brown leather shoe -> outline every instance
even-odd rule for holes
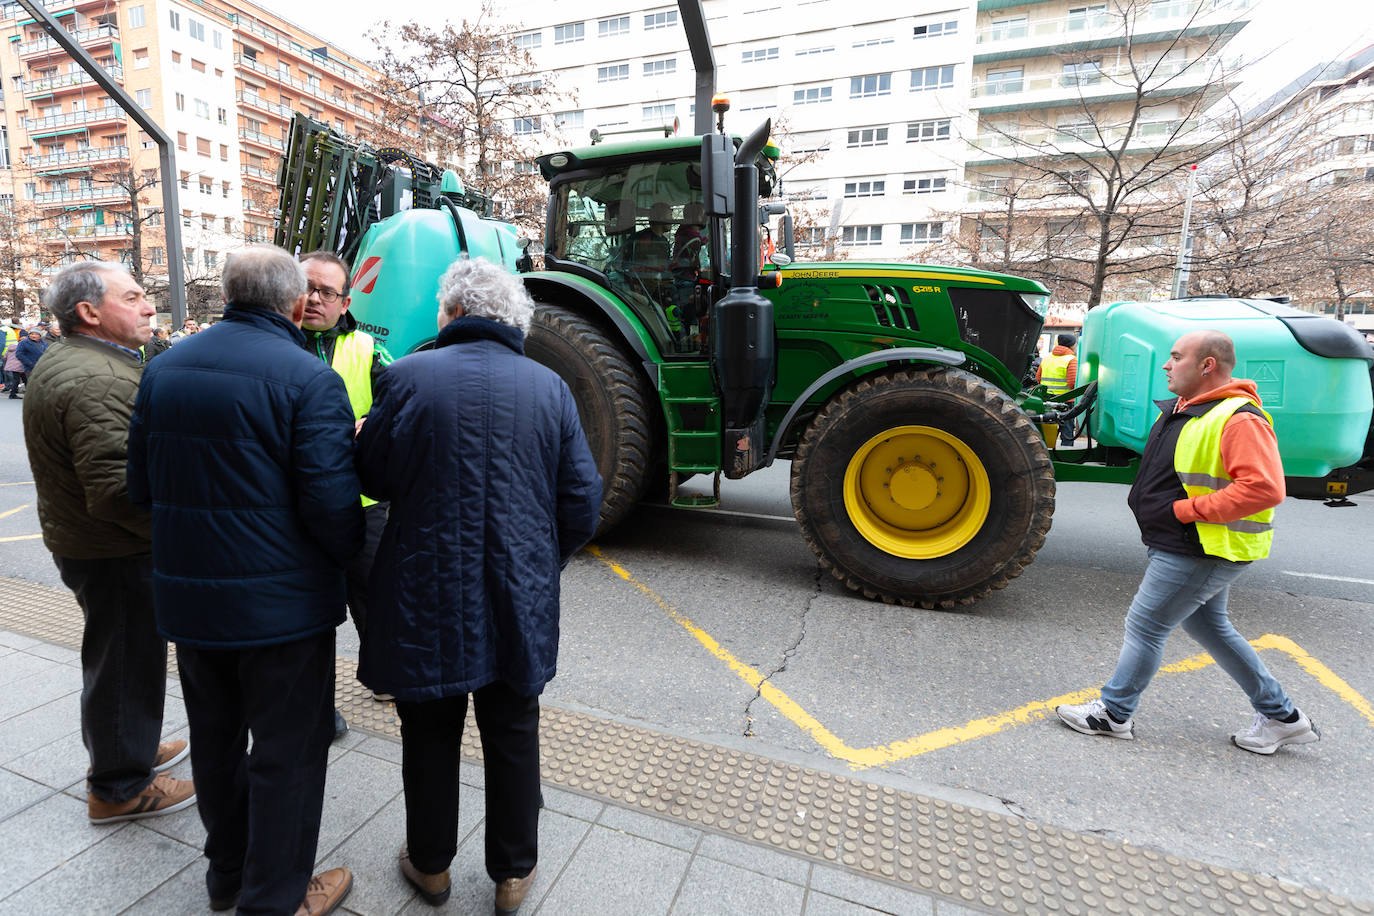
[[[448,869],[438,874],[430,874],[419,871],[410,860],[407,848],[403,846],[399,856],[399,868],[402,875],[416,889],[423,900],[431,906],[439,906],[448,900],[451,892],[451,883]]]
[[[159,744],[153,767],[155,772],[164,772],[183,760],[189,753],[189,746],[186,740],[175,740]]]
[[[352,876],[349,869],[341,867],[326,871],[312,877],[307,887],[306,895],[296,912],[296,916],[324,916],[335,911],[351,890]]]
[[[196,799],[194,784],[189,780],[180,780],[160,774],[154,777],[153,782],[138,795],[124,802],[107,802],[88,792],[88,818],[91,824],[104,824],[135,820],[168,814],[181,810],[195,803]]]
[[[495,909],[497,916],[512,916],[518,911],[534,880],[536,869],[532,869],[529,874],[522,878],[515,878],[507,879],[497,883],[495,895]]]

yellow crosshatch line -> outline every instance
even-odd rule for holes
[[[18,536],[10,537],[0,538],[0,543],[12,542],[38,539],[43,536],[40,534],[33,534],[31,535]]]
[[[588,546],[589,553],[656,604],[663,611],[779,711],[834,757],[846,761],[855,770],[881,766],[990,735],[1047,717],[1059,705],[1083,703],[1100,695],[1099,689],[1085,689],[1022,705],[1009,711],[975,719],[958,726],[946,727],[876,747],[852,748],[782,691],[768,682],[758,670],[741,661],[677,609],[595,546]],[[1266,634],[1250,642],[1258,650],[1275,649],[1286,654],[1324,686],[1353,707],[1374,727],[1374,706],[1336,674],[1288,638],[1274,634]],[[1160,675],[1197,671],[1215,663],[1205,652],[1159,668]]]
[[[24,504],[17,507],[0,513],[0,518],[4,518],[17,513],[29,507],[33,504]]]

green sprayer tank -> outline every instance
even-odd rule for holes
[[[1223,331],[1234,340],[1238,357],[1234,376],[1255,381],[1265,410],[1272,415],[1286,475],[1293,477],[1321,477],[1360,460],[1370,427],[1372,405],[1370,376],[1371,348],[1356,331],[1340,322],[1265,300],[1225,299],[1188,299],[1157,302],[1120,302],[1094,308],[1084,316],[1079,385],[1096,379],[1099,398],[1091,413],[1090,432],[1102,444],[1143,452],[1150,428],[1160,412],[1154,402],[1172,398],[1162,368],[1176,339],[1192,331],[1210,329]]]
[[[500,221],[482,218],[468,209],[456,206],[437,209],[410,209],[372,225],[365,234],[354,262],[350,310],[361,327],[398,358],[428,343],[437,335],[438,285],[448,266],[462,255],[485,258],[514,272],[520,252],[514,227]],[[462,231],[455,232],[455,220]]]

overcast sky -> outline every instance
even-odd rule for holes
[[[1374,43],[1374,1],[1358,0],[1256,0],[1250,22],[1230,47],[1250,60],[1264,59],[1246,73],[1246,96],[1259,98],[1281,88],[1316,62],[1335,60],[1349,56]],[[375,57],[375,47],[363,36],[377,23],[387,17],[398,23],[418,19],[431,26],[439,26],[444,18],[434,12],[435,4],[413,0],[394,0],[384,5],[372,0],[295,0],[288,6],[290,19],[365,60]],[[476,14],[480,6],[479,0],[463,0],[447,6],[449,19],[456,22]]]

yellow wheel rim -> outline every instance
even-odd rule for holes
[[[989,478],[982,462],[962,440],[946,431],[924,426],[901,426],[879,433],[857,449],[846,467],[843,492],[847,516],[861,535],[873,545],[894,556],[911,559],[929,559],[948,555],[966,545],[984,526],[990,506]]]

